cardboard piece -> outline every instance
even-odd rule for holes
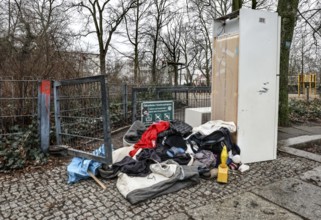
[[[213,58],[213,62],[212,87],[213,88],[212,95],[212,114],[211,119],[216,120],[233,121],[237,126],[237,115],[238,93],[238,79],[239,47],[239,35],[237,34],[235,35],[225,35],[218,37],[214,39],[214,47],[215,49]]]

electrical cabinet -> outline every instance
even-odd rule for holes
[[[209,121],[210,119],[211,111],[211,107],[202,107],[198,108],[186,108],[185,111],[185,122],[193,127],[196,127]]]
[[[270,160],[276,159],[277,143],[278,109],[279,85],[280,32],[280,18],[277,13],[248,9],[240,9],[239,11],[223,17],[216,19],[213,26],[213,48],[214,54],[213,59],[211,108],[212,108],[211,120],[217,120],[232,121],[237,125],[236,141],[241,149],[242,162],[246,163]]]

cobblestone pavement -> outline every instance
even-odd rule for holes
[[[321,165],[320,163],[282,153],[278,153],[277,160],[250,164],[250,170],[242,174],[238,172],[231,173],[228,184],[219,184],[214,180],[202,180],[200,184],[193,187],[187,188],[171,194],[161,196],[157,198],[143,202],[137,205],[132,205],[123,198],[116,188],[116,180],[102,180],[107,186],[107,190],[103,191],[93,180],[85,180],[73,185],[67,185],[67,179],[66,166],[55,167],[53,170],[38,171],[17,176],[0,175],[0,219],[144,219],[163,219],[173,214],[202,206],[235,196],[239,194],[253,189],[258,186],[263,186],[279,180],[291,177],[296,177],[302,173]]]

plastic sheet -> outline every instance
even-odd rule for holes
[[[98,168],[100,168],[102,164],[98,162],[88,159],[83,158],[75,157],[68,166],[67,168],[68,176],[68,184],[76,183],[77,182],[83,179],[86,179],[90,177],[88,173],[88,171],[92,172],[96,176],[98,172]],[[101,145],[99,148],[93,151],[93,155],[100,156],[105,156],[104,145]]]

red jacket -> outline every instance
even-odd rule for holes
[[[141,138],[134,146],[135,150],[134,148],[129,154],[132,158],[140,148],[154,148],[156,144],[157,135],[161,132],[167,130],[169,127],[170,123],[167,121],[160,121],[160,122],[150,125],[146,131],[143,134]]]

